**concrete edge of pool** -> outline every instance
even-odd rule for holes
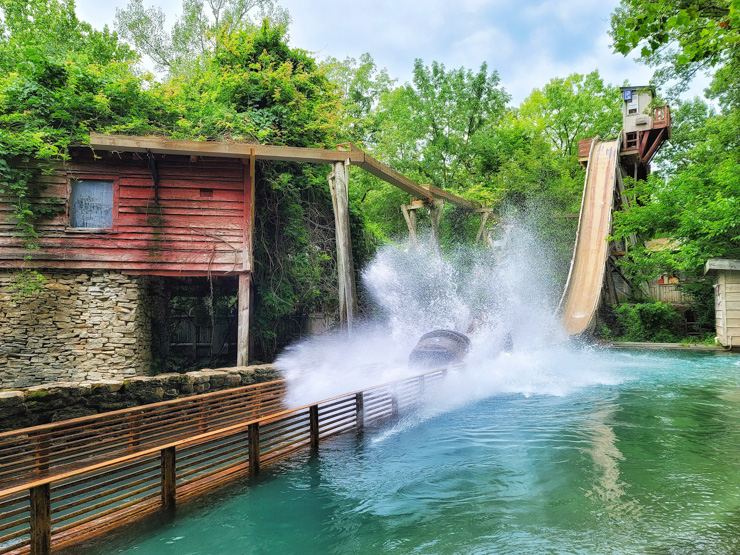
[[[660,350],[702,351],[705,352],[731,353],[740,353],[740,348],[727,349],[719,345],[688,344],[678,343],[662,343],[640,342],[605,342],[601,344],[607,348],[622,349],[637,349]]]

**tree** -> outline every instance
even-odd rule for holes
[[[275,0],[183,0],[183,13],[175,22],[169,31],[165,25],[165,15],[161,8],[145,8],[142,0],[130,0],[125,8],[117,8],[115,26],[123,38],[131,42],[142,53],[150,57],[159,69],[172,74],[177,74],[187,70],[203,55],[214,50],[217,45],[216,35],[225,28],[234,33],[249,28],[254,29],[262,18],[268,18],[275,24],[287,25],[289,21],[289,14],[277,5]]]
[[[489,72],[485,62],[476,73],[464,68],[447,71],[442,63],[432,62],[431,66],[426,66],[418,58],[415,62],[412,83],[396,89],[381,99],[378,116],[382,136],[377,145],[378,152],[395,168],[417,177],[420,181],[453,191],[463,191],[469,188],[477,178],[474,160],[476,142],[486,130],[501,120],[509,97],[500,85],[497,71]]]
[[[703,279],[703,266],[708,258],[719,257],[740,258],[740,139],[740,2],[733,0],[670,1],[666,0],[623,0],[613,15],[611,32],[616,50],[624,54],[639,48],[642,61],[657,68],[656,77],[660,83],[673,78],[680,80],[678,90],[684,89],[698,70],[716,69],[709,93],[720,100],[721,112],[715,113],[699,100],[682,103],[672,115],[672,143],[659,155],[661,173],[651,175],[646,182],[630,183],[629,193],[638,200],[629,211],[615,215],[615,235],[621,238],[637,233],[643,238],[668,237],[673,240],[671,249],[656,252],[637,246],[622,262],[622,267],[637,283],[663,272],[682,273],[690,280],[686,287],[697,301],[697,311],[710,326],[713,318],[713,298],[710,281]]]
[[[639,48],[640,58],[646,64],[657,68],[656,77],[659,83],[664,83],[672,79],[679,79],[679,90],[685,90],[692,78],[699,71],[719,67],[721,79],[728,80],[728,72],[735,76],[732,80],[735,88],[737,87],[738,61],[740,54],[740,2],[733,0],[623,0],[612,16],[611,34],[616,50],[625,55]]]
[[[321,65],[330,80],[337,84],[342,94],[342,99],[340,115],[340,128],[345,140],[364,146],[368,146],[377,142],[378,126],[376,120],[376,111],[380,98],[389,93],[395,84],[395,80],[390,78],[386,68],[378,69],[374,61],[369,53],[365,53],[360,56],[359,62],[354,58],[348,57],[341,61],[336,58],[330,57],[323,61]]]
[[[578,140],[598,135],[604,138],[616,137],[621,127],[622,119],[618,88],[604,83],[597,70],[585,75],[573,74],[565,78],[554,78],[540,90],[536,88],[523,103],[520,109],[522,117],[531,121],[538,127],[544,131],[554,146],[568,155],[576,155]]]

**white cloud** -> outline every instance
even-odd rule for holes
[[[292,45],[313,52],[318,56],[353,57],[369,52],[379,66],[388,68],[390,74],[402,83],[411,79],[414,58],[421,58],[428,64],[435,60],[450,68],[467,67],[474,70],[484,61],[499,72],[502,84],[513,97],[513,104],[518,104],[536,87],[541,87],[553,77],[562,77],[574,72],[585,73],[598,69],[605,80],[614,84],[647,82],[652,74],[651,69],[613,52],[608,34],[610,14],[618,4],[618,0],[521,0],[515,4],[508,0],[409,0],[380,0],[339,4],[325,0],[283,0],[279,3],[290,11],[293,21],[290,31]],[[80,18],[100,28],[106,23],[112,26],[116,7],[125,7],[127,0],[77,0],[77,12]],[[164,9],[170,23],[181,10],[181,0],[145,1],[145,5],[157,4]],[[698,78],[691,94],[700,94],[708,82],[708,78]]]

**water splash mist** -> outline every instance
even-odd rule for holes
[[[512,225],[504,247],[496,250],[467,246],[442,253],[427,240],[421,240],[418,246],[409,243],[383,246],[362,274],[363,284],[373,304],[373,315],[349,334],[333,334],[309,339],[292,346],[279,357],[276,364],[288,381],[288,403],[295,406],[394,380],[417,373],[418,369],[409,368],[408,356],[422,334],[437,329],[449,329],[467,334],[471,340],[471,349],[464,368],[444,387],[454,405],[498,393],[545,394],[563,394],[581,385],[612,380],[597,358],[587,352],[572,350],[554,312],[561,291],[555,281],[547,249],[540,244],[528,225]],[[507,335],[513,344],[512,353],[502,352]]]

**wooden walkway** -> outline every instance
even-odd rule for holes
[[[283,380],[226,391],[0,434],[0,458],[3,467],[0,488],[0,553],[43,553],[82,542],[153,513],[174,508],[176,504],[237,478],[258,474],[261,467],[303,448],[317,448],[322,439],[398,415],[420,403],[426,388],[444,376],[446,370],[437,370],[390,383],[348,393],[305,406],[287,409],[282,406]]]

